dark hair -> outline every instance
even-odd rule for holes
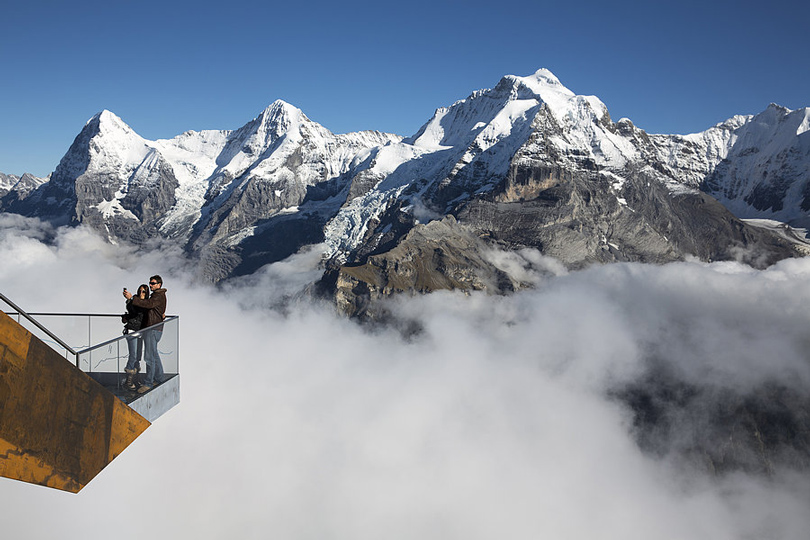
[[[137,291],[137,295],[140,295],[141,291],[145,292],[147,298],[148,298],[150,294],[150,290],[148,285],[144,284],[142,284],[138,287]]]
[[[149,281],[154,281],[161,285],[163,284],[162,278],[158,275],[154,275],[149,278]]]

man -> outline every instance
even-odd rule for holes
[[[132,304],[147,310],[142,330],[144,342],[144,358],[146,365],[145,378],[137,393],[144,393],[148,391],[154,386],[161,383],[164,373],[158,350],[158,343],[162,336],[162,323],[165,317],[166,307],[166,290],[163,286],[162,278],[157,274],[149,278],[149,286],[151,293],[149,299],[143,299],[132,295],[128,290],[123,293],[127,300],[132,299]],[[155,325],[160,325],[155,328],[149,328]]]

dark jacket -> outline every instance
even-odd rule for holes
[[[152,292],[150,297],[144,300],[136,296],[133,297],[131,301],[135,306],[146,309],[146,315],[143,328],[151,326],[162,322],[165,316],[166,308],[166,291],[165,287]]]
[[[126,305],[127,313],[122,315],[122,320],[125,324],[125,333],[137,331],[144,327],[144,323],[146,312],[144,308],[137,307],[132,303],[132,299],[126,301]]]

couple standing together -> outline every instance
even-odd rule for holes
[[[124,385],[128,390],[144,393],[161,382],[164,375],[163,367],[158,350],[158,343],[162,336],[162,325],[149,331],[149,327],[162,323],[165,317],[166,307],[166,290],[163,286],[162,278],[158,275],[150,277],[148,285],[142,284],[138,289],[137,295],[133,295],[124,287],[123,294],[126,299],[127,313],[122,316],[125,326],[124,333],[145,331],[132,336],[127,335],[127,339],[129,352],[128,361],[125,368],[126,378]],[[142,351],[146,365],[146,373],[143,381],[138,381],[138,373],[140,369],[140,359]]]

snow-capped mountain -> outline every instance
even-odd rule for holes
[[[206,179],[206,190],[202,197],[195,199],[194,209],[199,213],[192,239],[196,247],[202,248],[211,242],[225,241],[232,244],[254,234],[255,228],[262,221],[281,214],[296,214],[303,203],[327,199],[334,194],[335,187],[329,186],[348,171],[357,154],[365,150],[400,140],[398,136],[376,132],[364,132],[341,135],[334,135],[322,126],[310,120],[299,110],[281,101],[277,101],[265,110],[259,117],[230,135],[217,160],[218,165]],[[164,229],[177,218],[171,215],[164,225]],[[318,204],[310,204],[308,209],[316,213]],[[329,208],[340,205],[333,202]]]
[[[606,107],[597,97],[574,95],[545,69],[529,77],[506,76],[493,90],[477,92],[448,108],[440,109],[415,136],[383,151],[381,172],[387,180],[346,207],[326,231],[333,254],[344,253],[354,247],[365,233],[363,227],[380,207],[381,194],[410,185],[415,178],[434,178],[440,181],[405,198],[419,202],[427,192],[435,203],[437,194],[442,191],[441,202],[459,202],[453,198],[488,192],[513,168],[541,145],[551,152],[549,161],[570,171],[584,166],[597,168],[615,191],[620,192],[629,168],[657,175],[672,194],[708,191],[741,218],[766,218],[782,221],[797,227],[807,227],[810,207],[810,138],[807,134],[809,110],[790,111],[773,105],[756,117],[737,116],[702,133],[687,135],[650,135],[636,128],[627,118],[613,124]],[[532,124],[542,121],[548,125],[540,131]],[[346,235],[347,223],[357,224]],[[528,143],[533,130],[538,141]]]
[[[2,210],[45,217],[56,222],[86,223],[101,231],[113,242],[124,240],[139,243],[155,238],[162,238],[181,243],[197,254],[226,251],[255,234],[257,225],[275,216],[296,216],[300,203],[317,200],[333,214],[341,203],[324,201],[334,194],[336,180],[347,171],[358,152],[399,140],[399,136],[374,132],[335,135],[309,119],[298,109],[282,101],[276,101],[253,120],[238,130],[186,132],[172,139],[151,141],[140,137],[121,119],[109,111],[103,111],[89,120],[59,164],[50,181],[25,201],[2,197]],[[217,279],[225,276],[232,268],[216,270],[217,261],[213,261],[209,277]],[[309,204],[306,222],[317,213],[317,204]],[[287,253],[273,256],[277,261],[301,246],[299,242]]]
[[[740,218],[772,219],[805,229],[810,223],[810,136],[810,108],[793,111],[772,103],[766,110],[754,116],[736,116],[703,132],[684,136],[650,135],[659,150],[659,160],[675,170],[678,181],[710,193]]]
[[[420,208],[427,206],[438,215],[449,213],[472,197],[488,193],[498,186],[540,141],[535,140],[538,131],[550,134],[539,122],[548,122],[558,134],[544,143],[552,143],[560,160],[556,165],[576,168],[580,159],[587,155],[598,168],[620,169],[638,154],[632,143],[609,129],[610,121],[605,105],[594,96],[578,96],[563,86],[550,71],[541,70],[529,77],[505,76],[494,89],[479,91],[447,108],[438,109],[431,120],[423,126],[415,136],[381,150],[378,159],[383,166],[372,163],[371,170],[378,170],[385,179],[363,196],[353,200],[327,227],[327,240],[335,255],[345,254],[355,248],[366,232],[364,226],[385,206],[379,202],[395,197],[401,199],[405,205]]]
[[[15,175],[7,175],[0,172],[0,199],[13,192],[12,197],[19,199],[24,199],[40,186],[48,181],[50,178],[40,178],[30,174],[26,173],[19,177]]]
[[[477,92],[436,114],[414,137],[380,150],[376,158],[384,164],[381,182],[349,202],[326,227],[326,239],[332,256],[346,263],[334,278],[339,298],[350,312],[357,308],[356,289],[373,298],[397,290],[417,290],[433,286],[470,288],[515,287],[497,266],[475,258],[487,244],[513,250],[533,246],[573,267],[593,262],[634,261],[664,262],[690,255],[706,260],[741,257],[754,264],[766,264],[792,253],[793,249],[738,220],[716,201],[699,190],[721,162],[733,157],[740,132],[751,118],[737,117],[702,134],[683,137],[646,134],[626,119],[613,123],[604,104],[593,96],[576,96],[545,69],[527,77],[505,76],[494,89]],[[435,218],[447,215],[456,218],[438,225]],[[447,282],[444,278],[455,273],[464,279]],[[800,175],[785,181],[806,182]]]
[[[763,112],[753,117],[735,132],[736,139],[724,158],[704,181],[704,189],[717,198],[737,215],[744,218],[769,218],[806,228],[810,226],[810,148],[810,108],[793,111],[773,104]]]
[[[169,140],[144,140],[109,110],[89,120],[49,180],[22,198],[12,186],[0,195],[1,210],[45,217],[58,222],[88,223],[114,240],[142,243],[157,238],[182,244],[199,261],[202,274],[213,280],[251,272],[266,263],[285,258],[307,244],[325,243],[329,262],[324,282],[349,306],[357,302],[357,294],[373,297],[399,290],[427,290],[438,286],[504,289],[521,285],[481,254],[495,246],[509,251],[532,246],[572,267],[591,263],[630,260],[660,262],[695,256],[706,260],[739,257],[760,265],[797,253],[795,248],[770,233],[744,224],[705,192],[718,198],[739,217],[765,217],[805,226],[810,205],[808,110],[792,111],[773,106],[757,116],[738,116],[696,135],[649,135],[624,118],[615,123],[598,97],[574,95],[547,69],[526,77],[506,76],[492,89],[479,91],[435,113],[415,135],[407,138],[375,131],[335,135],[287,103],[276,101],[249,123],[234,131],[189,131]]]

